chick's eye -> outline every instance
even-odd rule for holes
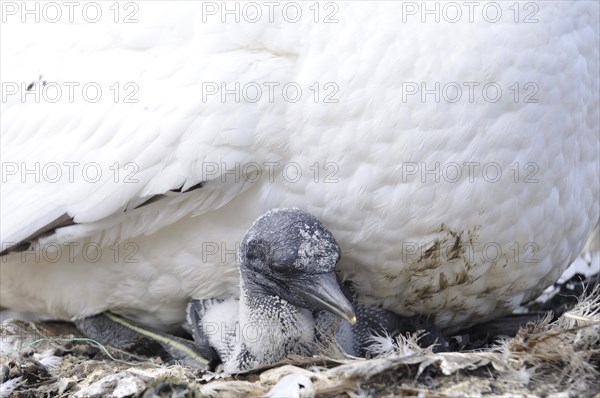
[[[274,260],[270,265],[270,267],[273,271],[284,274],[288,274],[292,273],[293,269],[293,267],[291,267],[287,264],[284,263],[280,261],[279,261]]]
[[[272,261],[270,265],[271,270],[278,273],[286,275],[292,274],[297,267],[295,265],[298,259],[298,255],[296,251],[293,247],[283,246],[284,247],[279,247],[273,252],[273,256]]]
[[[298,268],[292,259],[283,260],[275,258],[270,264],[270,267],[272,271],[277,273],[283,276],[289,277],[300,274],[303,272]]]

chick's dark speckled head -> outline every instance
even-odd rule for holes
[[[264,214],[251,226],[240,247],[240,262],[256,272],[267,273],[271,272],[286,275],[292,275],[325,273],[333,271],[340,257],[340,248],[334,237],[316,217],[299,209],[276,209]]]
[[[277,209],[267,212],[255,221],[242,241],[239,254],[240,271],[246,289],[252,294],[276,295],[296,306],[314,310],[326,310],[351,322],[355,322],[355,316],[351,305],[339,289],[335,273],[335,266],[340,258],[340,248],[334,237],[317,218],[299,209]]]

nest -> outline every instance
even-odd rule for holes
[[[319,357],[287,359],[283,362],[239,375],[225,375],[176,364],[167,364],[156,358],[135,355],[104,346],[83,337],[71,324],[59,322],[38,322],[8,321],[2,324],[0,346],[2,351],[0,396],[20,397],[41,396],[68,397],[218,397],[227,396],[312,397],[413,396],[417,397],[538,396],[591,397],[600,392],[600,287],[580,283],[575,288],[579,297],[572,306],[561,300],[559,307],[534,321],[525,322],[512,337],[486,336],[465,333],[479,341],[480,348],[455,352],[435,353],[429,348],[421,348],[418,344],[419,334],[399,337],[394,345],[385,336],[374,341],[383,353],[371,359]],[[479,325],[478,332],[486,329]]]

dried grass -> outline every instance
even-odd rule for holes
[[[431,349],[418,347],[419,334],[399,337],[393,346],[385,336],[373,339],[385,353],[373,359],[343,358],[336,353],[335,357],[291,358],[280,363],[240,375],[226,376],[175,365],[167,366],[158,360],[146,360],[106,347],[101,347],[74,334],[57,339],[50,331],[26,322],[3,324],[0,348],[6,353],[0,359],[0,363],[8,365],[34,359],[40,361],[51,355],[53,359],[46,361],[52,377],[35,385],[21,374],[12,395],[25,396],[31,393],[61,396],[108,396],[143,386],[142,390],[164,380],[184,388],[189,396],[247,396],[282,395],[303,397],[322,396],[429,396],[433,397],[496,396],[541,396],[552,394],[569,397],[592,396],[600,391],[600,288],[596,287],[590,295],[555,321],[549,315],[537,322],[531,322],[521,328],[515,337],[498,342],[490,348],[468,352],[433,353]],[[37,332],[25,340],[21,329],[35,327]],[[61,360],[56,359],[56,350],[63,350]],[[93,355],[84,352],[83,346],[94,351]],[[0,390],[5,394],[9,384],[5,383]]]

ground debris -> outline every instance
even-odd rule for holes
[[[165,364],[158,358],[149,358],[120,351],[85,338],[69,323],[8,321],[0,326],[1,373],[0,396],[23,397],[200,397],[242,396],[348,397],[381,396],[432,397],[490,397],[523,396],[592,397],[600,391],[600,287],[593,287],[596,277],[585,282],[567,281],[574,290],[585,295],[573,308],[559,297],[554,300],[560,307],[561,317],[556,317],[554,312],[542,312],[537,302],[533,317],[517,315],[504,322],[495,321],[486,328],[480,325],[477,329],[486,333],[460,332],[455,339],[465,342],[461,351],[435,353],[429,348],[420,348],[416,342],[418,334],[399,338],[396,345],[382,356],[372,359],[290,358],[280,363],[242,374],[229,376],[174,364]],[[572,295],[568,294],[567,301],[572,302]]]

